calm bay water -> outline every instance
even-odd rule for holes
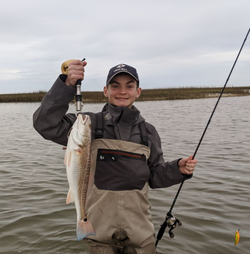
[[[38,107],[40,103],[24,103],[14,104],[0,104],[1,132],[0,175],[0,253],[42,254],[55,253],[88,253],[88,246],[83,242],[77,242],[75,233],[76,225],[76,217],[74,205],[66,205],[65,201],[68,188],[64,163],[64,152],[61,146],[45,140],[32,128],[32,114]],[[174,230],[175,238],[170,239],[167,232],[159,243],[157,253],[206,253],[250,253],[250,155],[250,96],[244,97],[222,98],[196,157],[199,161],[194,177],[185,183],[175,206],[173,212],[184,224]],[[145,119],[154,124],[161,137],[165,160],[171,160],[193,154],[217,99],[207,99],[147,102],[139,102],[135,104],[140,110]],[[150,198],[154,223],[157,232],[169,209],[179,185],[164,189],[150,190]],[[102,109],[103,104],[86,104],[83,110],[96,112]],[[234,249],[234,233],[240,228],[241,237],[240,242]],[[70,111],[74,113],[74,107],[70,106]]]

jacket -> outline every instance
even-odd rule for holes
[[[67,135],[76,118],[76,114],[66,114],[68,109],[68,105],[72,100],[76,91],[74,87],[70,87],[65,84],[66,75],[61,74],[52,87],[42,100],[41,105],[35,112],[33,116],[33,123],[34,127],[44,138],[65,146],[67,145]],[[147,162],[150,172],[149,186],[152,188],[159,188],[168,187],[181,182],[183,177],[179,170],[178,163],[179,159],[168,162],[164,161],[160,138],[154,126],[146,122],[145,122],[148,138],[150,151],[150,155]],[[141,141],[140,134],[139,123],[146,120],[140,115],[139,110],[133,105],[131,109],[122,107],[115,107],[108,103],[102,108],[106,115],[104,125],[104,139],[115,139],[138,143]]]

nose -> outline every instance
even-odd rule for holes
[[[124,87],[120,87],[119,93],[122,94],[126,94],[126,88]]]

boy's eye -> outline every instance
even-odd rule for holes
[[[133,89],[134,87],[134,85],[128,85],[129,90],[130,89]]]

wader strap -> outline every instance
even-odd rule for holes
[[[141,144],[147,146],[148,146],[148,139],[145,123],[145,121],[144,121],[139,124],[139,125],[141,140]]]
[[[98,139],[103,138],[104,126],[103,121],[104,123],[104,117],[103,112],[98,112],[100,113],[96,113],[96,124],[95,135],[95,139]]]

